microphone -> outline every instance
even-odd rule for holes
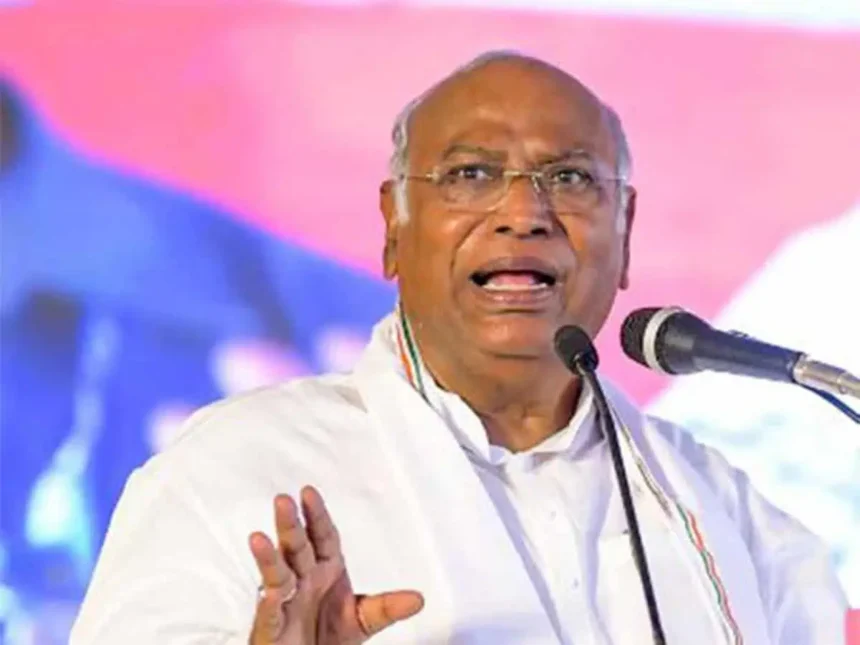
[[[738,332],[724,332],[713,329],[707,322],[677,307],[638,309],[627,316],[621,328],[621,342],[624,353],[633,360],[656,371],[669,374],[687,374],[709,370],[797,384],[822,392],[860,397],[860,379],[845,370],[813,360],[803,353],[762,342]]]
[[[595,373],[599,360],[597,352],[588,334],[581,327],[569,325],[559,328],[554,337],[555,352],[570,371],[579,375],[589,386],[593,393],[599,427],[609,445],[611,458],[618,483],[623,507],[631,538],[631,546],[636,563],[647,608],[655,645],[665,645],[666,641],[660,617],[655,594],[648,566],[628,480],[625,470],[612,413],[608,401]]]
[[[557,330],[554,339],[554,344],[556,352],[568,369],[576,373],[581,371],[594,372],[598,366],[599,362],[597,351],[587,333],[580,326],[566,325]]]

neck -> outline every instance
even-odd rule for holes
[[[581,390],[581,382],[568,376],[560,380],[548,376],[547,371],[538,369],[533,379],[525,374],[529,367],[522,364],[518,366],[500,365],[472,378],[464,369],[455,369],[451,374],[453,380],[443,375],[439,379],[439,384],[462,397],[481,419],[491,444],[505,447],[512,452],[525,451],[539,444],[567,425],[573,415]],[[500,372],[509,370],[512,374],[507,378]]]
[[[581,382],[572,376],[554,356],[538,358],[523,358],[483,354],[478,350],[457,355],[436,351],[436,344],[422,341],[420,337],[411,339],[421,348],[421,359],[428,373],[440,387],[461,397],[481,419],[491,444],[504,447],[513,452],[525,451],[537,445],[567,425],[573,414],[581,392]]]

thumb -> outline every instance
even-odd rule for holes
[[[356,596],[356,607],[357,619],[366,637],[375,635],[392,624],[410,617],[418,613],[424,607],[424,597],[416,591],[396,591],[370,596]]]

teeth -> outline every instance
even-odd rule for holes
[[[537,283],[529,285],[525,284],[495,284],[490,283],[483,285],[483,288],[490,291],[535,291],[550,288],[546,283]]]

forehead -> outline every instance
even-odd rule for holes
[[[439,159],[445,151],[458,144],[476,145],[506,152],[513,156],[522,154],[529,158],[560,153],[572,149],[583,149],[607,163],[614,163],[615,150],[602,105],[594,95],[576,80],[559,70],[538,63],[518,61],[497,61],[448,80],[432,91],[412,116],[409,135],[412,163],[432,162]]]

